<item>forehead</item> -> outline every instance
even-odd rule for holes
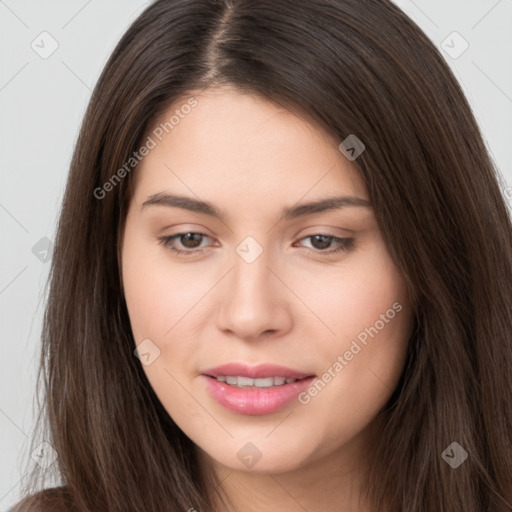
[[[282,203],[308,195],[324,195],[335,192],[367,198],[365,187],[355,166],[342,155],[338,148],[339,142],[319,127],[283,107],[254,94],[243,94],[227,87],[193,92],[175,101],[151,127],[147,134],[155,144],[136,169],[135,195],[140,202],[149,195],[164,191],[178,191],[203,197],[213,197],[232,203],[236,201],[241,208],[252,204],[259,207],[276,201]]]

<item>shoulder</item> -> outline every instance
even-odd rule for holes
[[[61,487],[57,487],[45,489],[36,493],[25,497],[10,509],[6,512],[71,512],[76,509],[72,506],[73,502],[69,490],[65,485]]]

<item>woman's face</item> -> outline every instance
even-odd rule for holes
[[[128,211],[122,244],[122,275],[131,326],[144,371],[154,391],[173,420],[213,464],[237,470],[283,472],[343,453],[355,455],[372,421],[387,402],[402,371],[413,316],[404,283],[385,246],[364,185],[353,165],[338,149],[338,143],[312,124],[261,98],[225,88],[202,92],[176,103],[160,124],[147,134],[145,156],[136,170],[135,192]]]

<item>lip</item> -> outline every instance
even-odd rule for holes
[[[229,363],[209,369],[203,371],[202,374],[206,376],[216,377],[224,375],[231,376],[242,376],[252,378],[264,378],[278,376],[288,378],[303,379],[307,377],[313,376],[313,374],[304,373],[282,366],[271,364],[262,364],[255,366],[251,366],[241,363]]]
[[[272,413],[282,409],[296,400],[299,394],[307,389],[316,377],[312,375],[281,366],[266,364],[251,367],[243,364],[231,363],[203,371],[201,376],[209,393],[219,404],[236,413],[247,415],[263,415]],[[299,379],[298,381],[269,388],[238,388],[216,380],[219,375],[243,376],[253,378],[263,378],[276,376]]]

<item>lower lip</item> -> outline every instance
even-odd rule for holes
[[[232,386],[208,376],[203,375],[207,388],[215,400],[226,408],[239,414],[252,415],[261,415],[273,413],[285,407],[295,400],[299,394],[307,389],[313,381],[315,377],[310,377],[291,383],[269,388],[240,388]]]

